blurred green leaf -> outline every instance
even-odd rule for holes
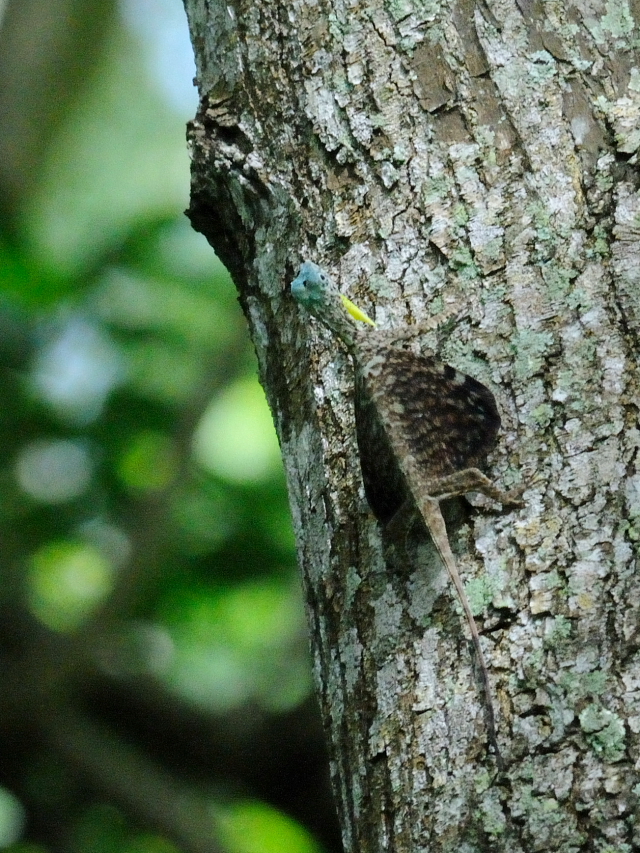
[[[178,468],[178,461],[176,449],[170,436],[158,431],[145,430],[133,435],[128,445],[121,456],[118,466],[118,472],[122,480],[128,488],[143,492],[160,490],[166,488],[176,476]]]
[[[75,824],[71,841],[72,853],[120,853],[124,850],[130,835],[130,828],[120,810],[109,804],[95,803],[84,809],[79,816]]]
[[[176,280],[166,281],[141,277],[121,268],[109,268],[102,280],[93,301],[98,312],[106,321],[131,330],[151,330],[169,335],[178,343],[205,348],[228,344],[230,339],[229,332],[235,330],[228,311],[223,309],[214,300],[211,293],[188,287]]]
[[[49,542],[32,555],[27,576],[29,601],[33,614],[44,624],[56,631],[68,631],[79,627],[103,600],[110,590],[113,582],[113,569],[100,551],[89,544],[69,540]]]
[[[173,518],[176,524],[176,534],[185,553],[190,555],[207,553],[227,542],[239,531],[240,520],[232,498],[228,491],[215,482],[196,482],[191,484],[176,496],[173,506]]]
[[[171,688],[194,703],[220,712],[252,700],[274,710],[284,710],[304,700],[311,689],[305,624],[300,590],[296,582],[267,578],[248,582],[215,592],[179,592],[163,606],[159,616],[168,627],[175,644],[174,659],[165,676]]]
[[[0,848],[6,847],[17,841],[22,833],[25,821],[25,814],[23,806],[17,797],[10,791],[6,788],[0,786]]]
[[[71,288],[71,282],[68,277],[53,274],[47,270],[32,257],[25,253],[24,247],[11,246],[0,234],[0,290],[5,297],[9,297],[17,303],[34,308],[49,304],[67,294]]]
[[[183,116],[168,110],[156,80],[149,80],[146,47],[132,36],[136,28],[176,29],[161,21],[163,7],[184,15],[176,0],[121,0],[133,29],[120,25],[105,36],[105,55],[74,97],[68,98],[42,171],[36,163],[19,224],[10,236],[0,231],[0,485],[4,560],[0,560],[0,591],[7,628],[0,649],[17,672],[25,659],[49,661],[50,653],[75,648],[72,679],[65,668],[21,689],[39,691],[27,724],[36,734],[30,756],[19,719],[2,721],[20,749],[3,757],[3,767],[27,811],[28,832],[64,853],[177,853],[174,840],[160,836],[142,786],[126,804],[130,783],[113,779],[114,805],[94,802],[95,791],[109,799],[109,781],[92,779],[90,745],[80,761],[50,744],[37,718],[49,701],[54,707],[62,695],[79,714],[100,718],[168,773],[191,772],[188,737],[201,737],[211,716],[232,711],[242,727],[247,708],[259,705],[264,716],[290,710],[310,696],[311,680],[303,606],[295,568],[294,545],[277,440],[231,279],[203,237],[193,231],[182,211],[188,202],[189,168]],[[300,825],[264,804],[244,801],[223,809],[231,852],[316,851],[317,847]],[[203,775],[204,786],[222,783],[227,790],[251,790],[253,770],[232,760]],[[90,619],[116,588],[119,618],[113,624],[93,626]],[[25,609],[51,631],[13,632]],[[15,839],[10,853],[50,853]],[[93,641],[82,648],[85,635],[55,636],[85,628]],[[155,50],[165,64],[171,52]],[[68,20],[68,39],[76,32]]]
[[[183,119],[167,110],[159,94],[140,83],[146,78],[142,57],[131,36],[119,26],[112,33],[101,65],[95,71],[85,97],[59,133],[50,150],[38,187],[25,211],[24,222],[32,247],[51,270],[70,275],[88,267],[108,248],[120,241],[137,221],[164,213],[169,215],[186,206],[188,200],[189,164],[184,138]]]
[[[210,471],[230,480],[238,482],[255,482],[268,478],[281,469],[280,451],[271,415],[262,389],[257,378],[243,377],[228,387],[210,404],[199,425],[194,438],[194,450],[197,461]]]
[[[140,834],[127,842],[121,849],[121,853],[180,853],[179,848],[166,839],[159,835],[145,834]]]
[[[128,385],[138,394],[151,400],[176,406],[186,405],[199,388],[201,379],[201,365],[194,357],[194,353],[163,339],[157,338],[130,342],[122,347],[128,364]]]
[[[301,825],[273,807],[259,801],[239,801],[222,808],[216,807],[216,816],[220,822],[222,836],[229,853],[321,853],[321,848],[313,838]]]

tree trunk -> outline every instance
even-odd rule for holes
[[[342,3],[186,0],[201,92],[201,108],[189,131],[194,163],[190,216],[229,267],[240,291],[282,445],[308,607],[318,692],[330,745],[334,785],[346,851],[628,851],[640,848],[637,763],[640,759],[640,595],[634,574],[640,503],[637,352],[640,321],[640,198],[635,161],[640,138],[640,72],[637,52],[638,0],[552,2],[544,0]],[[479,625],[497,707],[497,734],[507,769],[501,775],[489,750],[483,701],[459,605],[431,545],[414,529],[403,547],[389,543],[364,501],[354,430],[352,366],[342,346],[294,304],[287,286],[303,258],[319,262],[382,327],[403,327],[457,306],[465,315],[440,341],[442,358],[492,388],[502,414],[502,434],[488,473],[507,489],[536,472],[523,509],[498,513],[484,500],[461,501],[449,521],[450,538]]]

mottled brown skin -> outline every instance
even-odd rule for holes
[[[397,454],[391,447],[388,436],[393,435],[403,443],[403,457],[413,457],[422,472],[439,479],[482,463],[497,442],[500,420],[493,394],[478,381],[433,358],[412,352],[384,339],[387,335],[358,331],[359,353],[356,387],[356,413],[360,454],[367,497],[374,514],[383,523],[390,521],[408,496],[404,475],[400,481],[391,469],[398,469]],[[379,411],[386,411],[386,428],[380,420]]]
[[[517,494],[502,492],[476,467],[496,445],[500,419],[493,394],[478,381],[433,358],[416,354],[393,342],[389,335],[365,329],[356,329],[352,351],[356,370],[356,413],[359,447],[365,492],[372,510],[381,523],[390,522],[406,508],[407,501],[415,503],[456,589],[468,623],[480,669],[486,701],[488,735],[500,767],[502,763],[496,735],[494,709],[488,671],[476,623],[453,556],[439,500],[479,490],[502,504],[521,504]]]
[[[488,734],[500,768],[502,764],[495,731],[495,714],[488,672],[476,623],[457,569],[440,507],[441,500],[476,490],[505,505],[521,505],[519,492],[503,492],[477,468],[496,444],[500,420],[493,394],[478,381],[433,358],[416,354],[402,345],[410,335],[355,326],[346,313],[337,290],[323,271],[314,264],[306,261],[292,285],[292,292],[301,303],[343,341],[353,358],[356,376],[356,423],[364,486],[371,509],[382,524],[390,523],[411,502],[417,507],[455,587],[467,620],[480,668],[486,700]]]

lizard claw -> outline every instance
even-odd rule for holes
[[[523,499],[523,494],[532,487],[544,481],[544,477],[538,470],[532,473],[525,475],[524,480],[519,486],[505,493],[502,500],[502,504],[522,507],[526,503]]]

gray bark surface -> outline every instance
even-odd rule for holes
[[[283,451],[307,602],[318,692],[328,736],[338,808],[346,851],[612,851],[640,850],[640,670],[637,559],[640,507],[637,356],[640,321],[640,199],[636,161],[640,137],[639,4],[629,2],[515,0],[351,3],[185,0],[197,61],[201,108],[189,131],[194,165],[190,215],[233,273],[250,326]],[[287,286],[305,257],[323,265],[349,295],[384,327],[400,327],[456,309],[465,315],[451,332],[428,335],[422,344],[493,389],[504,427],[488,473],[506,489],[536,472],[523,509],[497,513],[481,498],[453,507],[448,533],[479,625],[497,704],[498,739],[507,767],[501,776],[487,750],[485,718],[467,632],[453,591],[428,539],[413,530],[402,546],[384,535],[364,501],[354,433],[351,364],[342,347],[293,304]]]

